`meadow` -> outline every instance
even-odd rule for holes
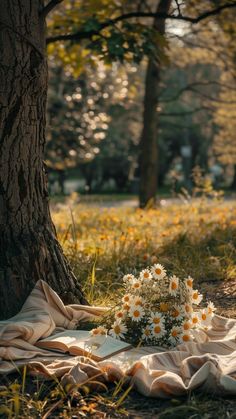
[[[90,303],[98,305],[108,305],[117,302],[122,291],[122,276],[127,273],[134,273],[154,263],[161,263],[171,273],[181,276],[191,275],[195,280],[197,288],[203,293],[205,298],[214,302],[217,308],[217,313],[226,316],[236,316],[235,298],[236,286],[236,201],[230,200],[201,198],[176,201],[162,201],[162,205],[154,209],[141,210],[137,208],[124,206],[112,207],[105,207],[95,202],[84,204],[76,193],[61,203],[52,203],[52,216],[58,232],[58,238]],[[168,400],[147,399],[123,387],[121,382],[115,387],[110,385],[98,393],[90,392],[88,385],[79,386],[77,390],[69,394],[61,387],[59,382],[40,381],[27,375],[27,370],[1,380],[0,387],[1,406],[0,415],[7,418],[75,418],[80,417],[109,418],[187,418],[204,419],[221,417],[234,419],[236,403],[231,397],[223,398],[214,395],[210,396],[197,392],[181,398]]]

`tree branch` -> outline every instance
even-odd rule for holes
[[[110,19],[104,22],[101,22],[100,26],[97,30],[85,31],[80,31],[70,34],[60,35],[49,37],[47,39],[47,44],[58,41],[62,41],[88,39],[95,35],[99,35],[102,30],[117,23],[122,21],[127,20],[134,18],[155,18],[166,19],[179,20],[189,22],[193,24],[196,24],[205,19],[211,16],[217,15],[222,11],[226,9],[236,8],[236,0],[230,2],[220,6],[216,8],[205,12],[196,17],[185,16],[179,13],[176,15],[172,14],[149,12],[134,12],[126,13],[117,17],[113,19]],[[55,2],[64,1],[62,0],[52,0],[49,4],[53,2],[55,5]]]
[[[50,12],[51,11],[59,4],[65,0],[51,0],[42,10],[40,14],[40,16],[44,18],[45,19],[46,17]]]

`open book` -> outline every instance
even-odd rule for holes
[[[110,357],[120,352],[130,349],[133,346],[122,341],[116,339],[109,336],[98,336],[96,339],[90,335],[89,331],[73,330],[69,330],[62,332],[40,340],[35,345],[41,348],[65,353],[69,352],[71,354],[76,356],[81,355],[88,356],[97,361],[101,361],[102,360]]]

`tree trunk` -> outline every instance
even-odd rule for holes
[[[15,314],[21,307],[37,280],[42,279],[46,281],[58,292],[65,302],[85,302],[79,285],[69,266],[56,237],[55,229],[50,216],[46,180],[43,159],[43,153],[45,141],[45,121],[47,86],[47,62],[45,54],[45,23],[39,12],[43,7],[43,0],[26,0],[22,1],[8,0],[1,0],[0,5],[0,160],[0,317],[3,318]]]
[[[155,57],[150,57],[148,61],[145,83],[144,112],[143,117],[143,130],[140,143],[140,192],[139,190],[140,207],[143,208],[147,206],[147,204],[154,205],[157,189],[158,163],[158,151],[157,136],[158,132],[157,119],[158,94],[160,79],[160,64]],[[171,4],[171,0],[160,0],[157,9],[157,13],[168,13]],[[161,35],[165,35],[165,19],[156,18],[154,21],[154,27]]]

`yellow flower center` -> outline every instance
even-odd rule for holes
[[[160,322],[160,318],[156,317],[153,318],[153,323],[155,324],[159,324]]]
[[[202,316],[202,320],[206,320],[207,317],[205,313],[203,313]]]
[[[124,301],[127,302],[129,301],[129,296],[128,295],[124,297]]]
[[[119,325],[116,325],[113,330],[114,330],[115,334],[120,334],[121,330],[121,329]]]
[[[175,337],[178,335],[177,331],[175,330],[174,329],[171,333],[172,336]]]
[[[162,271],[161,270],[160,268],[156,268],[155,271],[156,274],[159,275],[160,275]]]
[[[117,315],[118,318],[122,318],[123,317],[123,313],[122,312],[118,312]]]
[[[185,310],[188,314],[189,313],[191,309],[190,310],[190,306],[186,305],[185,306]]]
[[[156,333],[160,333],[161,331],[161,327],[159,326],[155,326],[154,329],[155,334]]]
[[[176,282],[172,282],[171,284],[171,288],[172,290],[176,290],[177,289],[177,285]]]
[[[198,318],[197,317],[193,317],[192,321],[194,324],[198,323]]]
[[[99,334],[99,332],[96,328],[94,331],[93,329],[93,335],[95,335]]]
[[[144,277],[145,279],[149,278],[149,273],[147,272],[144,273]]]
[[[193,293],[193,299],[197,299],[198,297],[198,293]]]
[[[146,329],[144,332],[145,335],[148,336],[150,335],[150,330]]]
[[[186,342],[190,340],[190,339],[189,335],[183,335],[183,339],[182,337],[183,341],[185,341]]]
[[[188,323],[184,323],[183,327],[185,331],[186,330],[189,330],[190,328],[190,324]]]
[[[172,313],[172,317],[178,317],[180,313],[178,310],[174,310]]]
[[[190,280],[187,280],[187,285],[190,287],[192,287],[192,280],[188,279]]]
[[[139,317],[140,315],[140,311],[139,310],[135,310],[133,313],[134,318],[135,317]]]
[[[137,281],[134,285],[134,288],[139,288],[140,285]]]
[[[125,303],[123,307],[124,309],[125,310],[129,310],[130,309],[130,305],[126,303],[126,305]]]

